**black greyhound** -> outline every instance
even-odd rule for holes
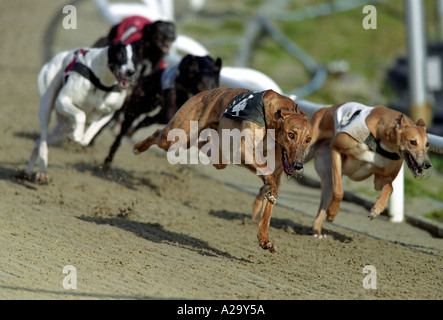
[[[222,62],[220,58],[214,59],[209,56],[195,56],[187,54],[178,65],[170,67],[166,69],[159,69],[146,76],[140,78],[131,95],[124,105],[121,110],[124,114],[124,119],[121,125],[120,131],[110,149],[109,154],[105,160],[102,168],[105,172],[110,168],[114,155],[120,145],[122,137],[129,132],[131,135],[140,128],[148,126],[155,123],[164,124],[168,123],[180,107],[192,96],[202,91],[213,89],[219,86],[220,73]],[[159,112],[154,116],[148,115],[133,128],[131,126],[135,119],[145,113],[153,111],[157,106],[161,107]]]

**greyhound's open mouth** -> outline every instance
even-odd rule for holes
[[[166,41],[162,42],[158,45],[161,50],[164,54],[168,54],[171,46],[173,42],[172,40],[164,40]]]
[[[404,158],[407,165],[415,177],[419,177],[423,175],[425,168],[421,165],[419,163],[411,153],[407,151],[403,151],[403,158]]]
[[[294,173],[295,169],[295,168],[290,165],[288,160],[286,151],[283,147],[282,149],[282,161],[284,170],[287,175],[292,175]]]
[[[118,83],[118,84],[121,89],[125,89],[128,88],[132,81],[132,78],[127,76],[125,76],[118,72],[116,76]]]
[[[303,168],[303,164],[297,161],[294,162],[294,165],[290,165],[285,148],[282,147],[282,160],[284,172],[287,174],[285,175],[291,176],[298,170],[302,170]]]

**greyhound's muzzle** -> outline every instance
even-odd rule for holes
[[[429,159],[425,159],[424,161],[420,161],[420,160],[415,158],[414,155],[407,151],[403,152],[403,157],[408,167],[411,171],[412,172],[414,177],[416,178],[421,177],[419,178],[427,177],[429,176],[432,170],[432,165]]]
[[[127,68],[126,70],[122,72],[118,71],[116,75],[117,80],[120,88],[124,89],[128,88],[130,84],[135,80],[133,79],[136,72],[135,70],[131,68]]]
[[[304,164],[301,161],[295,160],[293,164],[291,166],[287,157],[287,153],[285,149],[283,147],[282,150],[282,158],[283,168],[285,172],[288,176],[292,176],[295,172],[303,169],[304,168]]]

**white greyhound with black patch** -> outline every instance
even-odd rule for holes
[[[135,52],[134,45],[117,43],[104,48],[88,48],[62,52],[53,57],[41,70],[38,77],[38,87],[40,98],[39,116],[41,131],[41,136],[36,142],[24,174],[28,177],[32,177],[38,155],[39,163],[39,168],[35,178],[37,182],[47,183],[51,180],[47,172],[48,158],[48,145],[64,141],[68,138],[86,147],[93,138],[123,104],[127,95],[128,89],[140,67]],[[51,115],[54,109],[56,114],[56,124],[52,131],[48,133]]]

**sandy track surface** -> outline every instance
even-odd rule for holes
[[[24,169],[39,130],[36,78],[43,61],[44,35],[55,13],[63,7],[50,0],[4,0],[0,14],[0,28],[5,31],[0,58],[0,95],[2,99],[0,153],[0,299],[130,299],[153,298],[218,299],[442,299],[443,249],[442,240],[434,238],[427,232],[406,224],[392,224],[382,217],[368,223],[366,209],[351,203],[344,203],[335,223],[324,225],[329,236],[321,241],[308,234],[318,206],[319,192],[287,180],[283,183],[280,205],[275,207],[269,235],[279,249],[275,255],[260,249],[256,238],[257,226],[250,219],[252,204],[261,181],[242,168],[232,166],[222,171],[203,165],[175,166],[168,164],[165,153],[153,149],[137,157],[131,154],[132,142],[126,139],[118,151],[111,174],[105,176],[98,168],[105,157],[113,139],[109,129],[100,135],[92,147],[85,149],[67,144],[49,148],[49,171],[54,180],[51,184],[42,186],[16,178],[17,171]],[[55,51],[90,44],[107,30],[108,24],[98,16],[90,1],[78,5],[79,29],[66,31],[60,25],[55,28]],[[368,265],[376,267],[377,289],[365,289],[363,268]],[[64,278],[74,273],[63,273],[64,266],[75,266],[78,289],[66,289],[63,285]],[[134,139],[144,138],[148,131],[138,132]]]

